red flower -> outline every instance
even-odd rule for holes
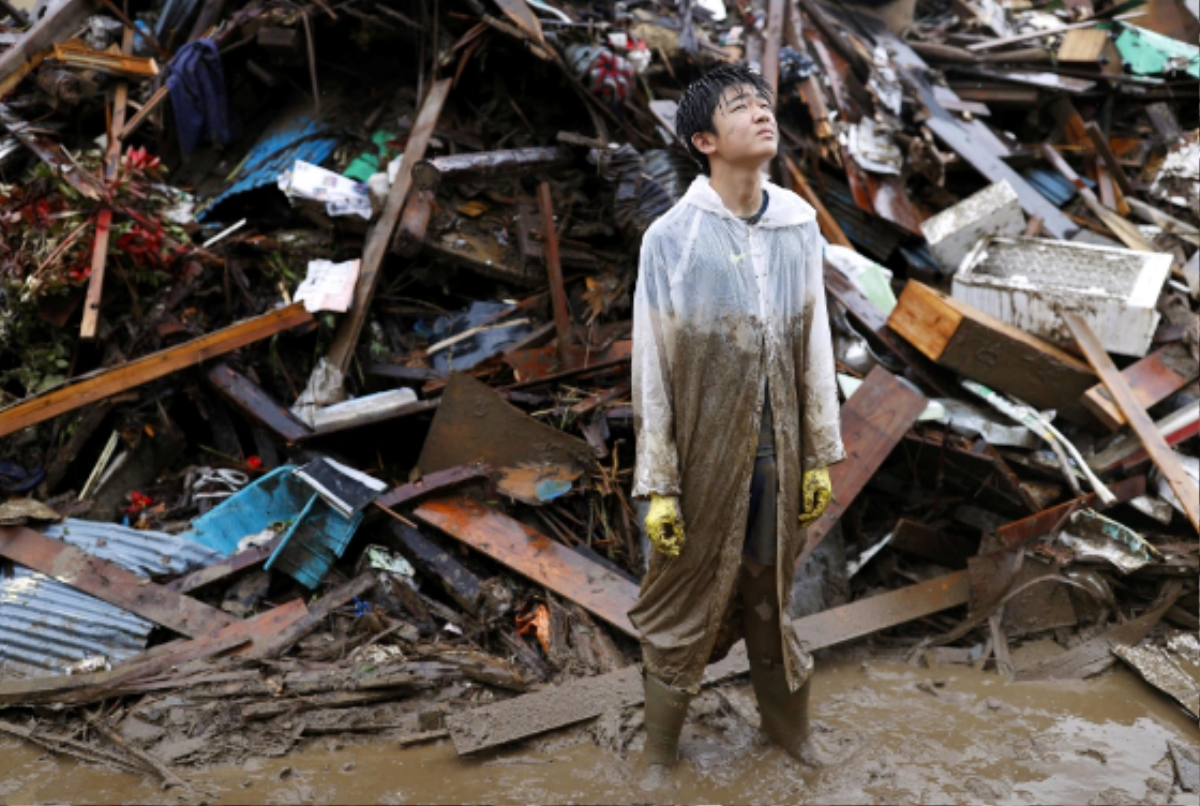
[[[134,490],[129,493],[128,498],[131,504],[124,509],[127,514],[136,515],[153,503],[153,498],[137,490]]]

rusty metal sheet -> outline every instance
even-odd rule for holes
[[[497,469],[517,467],[526,464],[545,464],[562,465],[581,471],[592,465],[592,450],[586,442],[539,422],[508,403],[487,385],[462,374],[453,374],[449,380],[425,442],[418,463],[421,472],[426,474],[445,469],[480,462],[488,464]]]
[[[198,637],[235,623],[236,619],[223,612],[158,585],[151,583],[118,565],[24,527],[0,527],[0,555],[148,620],[189,637]]]
[[[1014,548],[1049,532],[1069,510],[1095,506],[1099,498],[1093,493],[1089,494],[1039,512],[1026,518],[999,527],[996,532],[997,537],[1004,546]],[[1109,484],[1109,489],[1117,498],[1119,502],[1126,502],[1145,493],[1146,479],[1144,474]]]

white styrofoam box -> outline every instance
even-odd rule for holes
[[[1074,340],[1061,314],[1070,310],[1084,317],[1107,351],[1130,356],[1143,356],[1149,351],[1160,316],[1155,305],[1171,270],[1172,255],[1032,238],[990,238],[979,242],[966,258],[953,280],[952,296],[996,318],[1051,342],[1069,343]]]
[[[944,271],[951,274],[959,269],[963,260],[981,238],[989,236],[1019,236],[1024,231],[1025,219],[1016,193],[1006,181],[1001,180],[923,222],[920,226],[930,250]]]

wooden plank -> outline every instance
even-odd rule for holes
[[[431,580],[436,580],[456,603],[473,616],[479,615],[479,597],[482,590],[481,581],[446,551],[416,529],[399,522],[392,522],[389,526],[390,530],[403,552],[412,562],[415,568]]]
[[[968,602],[970,595],[969,574],[965,570],[956,572],[828,610],[793,622],[793,627],[803,646],[812,651],[842,643]]]
[[[952,568],[965,568],[969,557],[975,554],[975,546],[965,539],[943,533],[922,523],[902,517],[893,529],[893,537],[888,547]]]
[[[223,363],[212,368],[207,374],[208,381],[228,400],[251,419],[288,443],[299,441],[312,434],[312,430],[288,410],[268,395],[256,384]]]
[[[1103,206],[1090,188],[1078,175],[1052,145],[1043,142],[1040,149],[1042,154],[1051,164],[1075,189],[1090,211],[1119,239],[1131,250],[1153,253],[1157,251],[1134,225],[1116,213]]]
[[[1174,342],[1138,360],[1120,373],[1133,393],[1139,405],[1147,409],[1160,402],[1200,376],[1200,364],[1194,359],[1186,346],[1180,342]],[[1111,395],[1101,382],[1084,393],[1083,403],[1106,427],[1115,431],[1128,422],[1113,400]]]
[[[368,234],[364,247],[361,269],[349,313],[342,321],[334,337],[329,353],[329,361],[345,374],[356,348],[362,328],[367,318],[384,259],[411,187],[413,166],[422,159],[431,139],[443,106],[453,82],[449,79],[443,79],[433,84],[422,105],[405,147],[405,156],[398,175],[390,190],[384,209]]]
[[[68,0],[59,7],[46,15],[27,31],[19,42],[5,51],[0,57],[0,83],[19,71],[54,44],[65,40],[74,35],[88,17],[95,13],[100,4],[94,0]]]
[[[374,572],[366,572],[334,589],[313,604],[306,613],[262,640],[255,642],[254,646],[244,653],[244,657],[249,660],[261,660],[275,658],[289,650],[293,645],[320,626],[334,610],[345,605],[356,597],[365,593],[377,584],[378,578]]]
[[[453,467],[428,474],[418,481],[396,487],[380,496],[375,503],[387,508],[397,508],[418,498],[442,491],[451,486],[473,480],[490,477],[493,469],[486,464],[474,463]]]
[[[644,698],[643,678],[638,667],[628,667],[602,675],[580,679],[447,717],[446,724],[458,753],[463,755],[507,744],[600,716],[607,711],[640,705]],[[967,573],[962,571],[859,601],[793,621],[793,628],[811,652],[967,603],[969,596]],[[702,685],[711,685],[750,671],[743,644],[738,644],[725,659],[706,668]]]
[[[909,281],[900,295],[897,305],[888,320],[888,326],[933,361],[999,391],[1005,392],[1042,410],[1055,409],[1071,419],[1088,421],[1091,417],[1079,402],[1084,392],[1096,382],[1096,376],[1087,365],[1059,348],[916,281]]]
[[[997,528],[996,535],[999,541],[1008,548],[1015,548],[1050,532],[1069,511],[1089,507],[1094,508],[1100,502],[1098,497],[1094,492],[1041,511],[1026,518],[1006,524]],[[1146,489],[1146,476],[1141,475],[1123,479],[1108,485],[1109,490],[1116,496],[1119,503],[1124,503],[1145,493]]]
[[[104,209],[98,213],[96,234],[80,330],[80,339],[93,339],[97,328],[112,220],[112,210]],[[128,83],[120,80],[115,88],[112,116],[108,131],[108,140],[105,158],[104,179],[107,184],[114,181],[119,167],[122,142],[118,134],[124,128],[128,96]],[[134,29],[126,28],[123,33],[122,53],[128,55],[132,50]],[[56,53],[60,46],[55,45]]]
[[[1120,466],[1125,473],[1130,473],[1149,458],[1136,434],[1126,430],[1102,451],[1087,459],[1087,463],[1096,474],[1109,472]],[[1200,433],[1200,413],[1195,406],[1180,409],[1157,421],[1155,425],[1168,444],[1173,446]]]
[[[549,182],[541,182],[538,188],[537,195],[538,206],[543,230],[543,252],[551,293],[552,307],[556,330],[556,343],[560,369],[570,369],[573,365],[571,347],[572,322],[562,275],[558,238],[553,213],[553,204]]]
[[[880,367],[876,367],[841,409],[841,434],[848,459],[830,467],[833,498],[824,514],[807,529],[805,545],[796,564],[797,571],[834,527],[841,516],[866,485],[926,406],[926,398],[912,387]]]
[[[780,52],[783,39],[783,26],[786,6],[784,0],[768,0],[766,24],[761,35],[763,40],[763,53],[761,65],[762,74],[770,86],[773,99],[778,100],[778,89]]]
[[[268,559],[283,539],[283,535],[279,535],[265,545],[252,547],[234,554],[223,560],[190,573],[168,583],[166,587],[179,593],[187,593],[229,578],[245,570],[262,564]]]
[[[1108,168],[1122,193],[1128,196],[1134,195],[1135,191],[1129,179],[1111,148],[1108,138],[1095,122],[1087,122],[1085,126],[1085,131],[1100,157]]]
[[[429,500],[414,510],[414,515],[424,522],[441,530],[554,592],[574,602],[632,638],[640,636],[626,615],[638,598],[638,586],[515,520],[472,499],[454,496]]]
[[[818,224],[822,234],[830,243],[854,249],[852,244],[836,220],[825,206],[818,195],[813,191],[806,178],[789,155],[784,153],[783,157],[784,163],[795,189],[816,211]]]
[[[0,411],[0,437],[144,384],[174,372],[269,337],[283,331],[312,321],[312,316],[298,303],[236,324],[194,340],[106,370],[101,370],[75,382],[47,393],[28,399]]]
[[[70,545],[24,527],[0,527],[0,554],[16,562],[80,591],[186,636],[194,638],[211,633],[237,621],[228,614],[152,582],[108,561],[98,558]]]
[[[1193,528],[1200,532],[1200,493],[1187,475],[1174,451],[1167,443],[1118,370],[1085,319],[1075,313],[1064,312],[1064,318],[1080,348],[1111,394],[1113,398],[1180,502]]]

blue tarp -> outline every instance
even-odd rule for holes
[[[315,119],[311,113],[302,110],[310,108],[307,103],[302,106],[294,107],[292,115],[285,111],[268,129],[250,151],[237,172],[233,183],[205,204],[205,209],[196,218],[202,221],[208,211],[232,196],[265,186],[275,184],[279,175],[292,167],[298,159],[318,166],[331,155],[342,138],[324,122]]]

